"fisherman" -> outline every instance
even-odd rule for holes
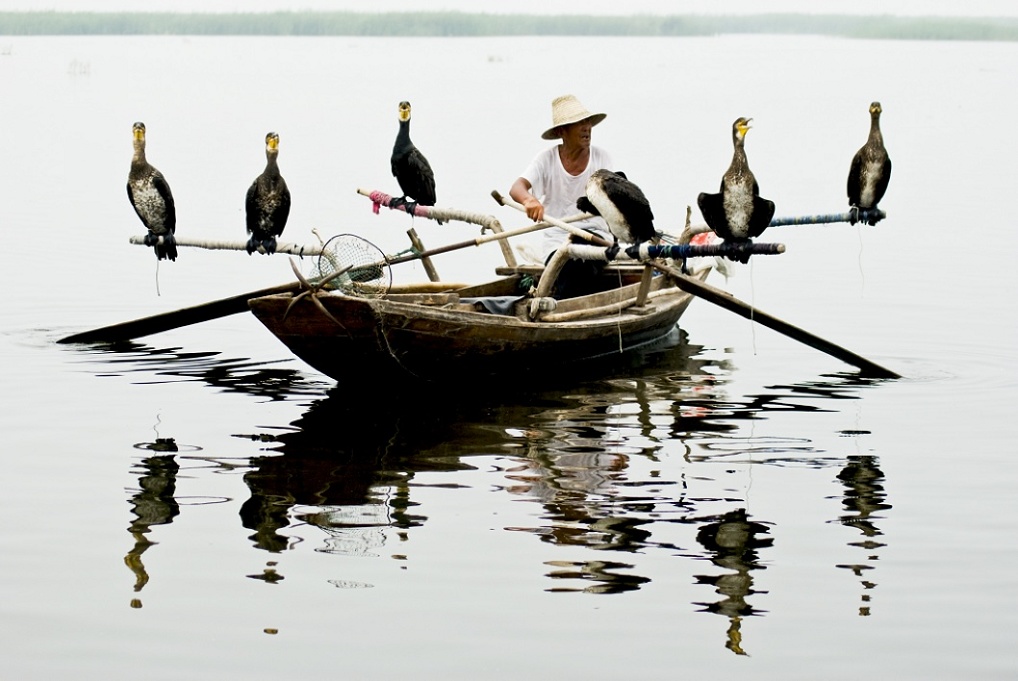
[[[591,129],[606,118],[606,113],[591,113],[574,95],[563,95],[552,100],[552,125],[540,135],[544,140],[561,140],[558,145],[545,149],[536,156],[513,184],[509,193],[513,199],[524,206],[528,217],[536,222],[542,221],[547,213],[549,217],[562,218],[577,213],[576,202],[585,192],[587,182],[593,172],[599,169],[612,169],[612,159],[605,150],[591,144]],[[574,284],[597,273],[605,263],[571,260],[560,275],[559,280],[568,280]],[[542,258],[547,259],[569,236],[567,231],[559,227],[546,228],[542,244]],[[574,223],[577,227],[591,231],[607,241],[611,241],[605,222],[599,216],[585,221]],[[579,288],[569,286],[570,291],[556,291],[556,297],[563,297]]]

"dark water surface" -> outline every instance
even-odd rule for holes
[[[1011,642],[1018,602],[1013,406],[1018,398],[1018,323],[1010,297],[1018,278],[1005,257],[1018,246],[1008,213],[1016,145],[1009,131],[1018,47],[992,43],[904,43],[811,38],[394,40],[389,39],[0,38],[0,115],[6,134],[0,203],[0,272],[8,294],[0,347],[5,362],[0,547],[0,676],[6,679],[509,678],[658,679],[743,672],[751,678],[1012,678],[1018,659]],[[248,314],[116,345],[66,346],[54,342],[70,333],[293,280],[287,258],[183,249],[177,262],[160,264],[126,239],[141,232],[124,194],[133,120],[148,124],[150,160],[167,175],[177,197],[180,235],[243,239],[242,194],[262,166],[265,131],[281,133],[280,166],[295,196],[287,238],[302,243],[343,231],[360,234],[391,254],[406,247],[406,218],[374,214],[355,188],[394,190],[388,166],[398,100],[414,102],[414,136],[437,170],[440,204],[496,214],[507,228],[524,224],[487,197],[507,187],[540,146],[550,98],[568,90],[609,116],[594,133],[646,192],[662,227],[680,226],[698,191],[713,190],[730,157],[729,125],[739,114],[755,118],[746,148],[764,193],[787,215],[840,211],[848,162],[867,134],[869,101],[883,101],[885,138],[896,167],[880,227],[783,227],[765,233],[789,249],[711,280],[735,295],[903,374],[901,381],[867,380],[845,364],[697,300],[667,343],[584,372],[451,387],[336,383],[297,361]],[[487,277],[499,256],[492,245],[436,262],[448,280]],[[473,237],[472,227],[414,223],[429,247]],[[406,264],[393,277],[424,278],[417,264]]]

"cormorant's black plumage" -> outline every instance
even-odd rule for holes
[[[147,162],[145,153],[146,141],[146,129],[144,123],[136,121],[133,125],[133,143],[134,151],[127,184],[127,194],[134,209],[148,231],[144,240],[145,244],[153,247],[157,259],[175,260],[178,255],[174,238],[176,217],[174,200],[169,186],[161,172]]]
[[[250,236],[246,249],[249,254],[262,247],[267,255],[274,253],[277,245],[276,238],[281,235],[286,224],[291,206],[291,195],[285,181],[281,175],[277,163],[279,136],[274,132],[269,132],[265,137],[267,162],[264,170],[254,181],[247,192],[245,205],[247,230]]]
[[[759,196],[759,188],[755,177],[749,167],[744,146],[744,140],[752,119],[740,117],[732,125],[732,135],[734,151],[731,163],[721,180],[719,194],[700,193],[697,202],[706,223],[717,235],[730,242],[745,242],[759,236],[767,228],[775,212],[775,203]],[[738,258],[744,262],[750,257]]]
[[[880,102],[872,102],[869,108],[871,124],[868,140],[864,146],[860,148],[853,158],[847,182],[847,193],[850,207],[851,223],[859,222],[859,211],[868,211],[866,222],[872,226],[880,220],[875,214],[879,202],[885,194],[891,173],[891,162],[885,149],[879,123],[882,108]]]
[[[585,195],[576,200],[578,209],[604,218],[611,232],[617,240],[627,244],[638,244],[656,237],[653,221],[654,217],[648,201],[640,188],[628,179],[624,173],[600,169],[593,172],[585,187]]]
[[[407,212],[412,214],[414,207],[418,204],[425,206],[434,206],[436,202],[435,179],[431,166],[425,157],[410,139],[411,105],[407,100],[399,103],[399,129],[395,142],[391,158],[391,166],[392,174],[397,180],[403,194],[401,198],[396,200],[396,205],[405,205]]]

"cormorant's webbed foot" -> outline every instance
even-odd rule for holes
[[[154,253],[158,260],[167,259],[175,261],[177,254],[176,243],[172,233],[169,233],[162,236],[157,235],[150,231],[144,236],[143,241],[145,245],[153,248]]]
[[[246,245],[246,250],[249,255],[257,251],[258,252],[268,255],[275,253],[277,249],[277,240],[273,235],[263,239],[252,236],[248,241]]]
[[[730,243],[739,250],[726,254],[726,257],[730,259],[744,264],[748,263],[751,255],[750,248],[752,245],[752,241],[748,239],[743,240],[736,240],[729,242],[726,239],[726,243]]]
[[[605,255],[606,261],[611,262],[619,254],[620,248],[617,238],[616,238],[611,246],[605,247]]]
[[[859,216],[860,212],[858,206],[852,205],[849,210],[850,224],[855,225],[859,220]]]

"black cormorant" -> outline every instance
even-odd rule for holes
[[[161,172],[147,162],[145,153],[146,141],[146,128],[143,122],[134,122],[133,127],[133,143],[134,151],[127,184],[127,193],[130,201],[136,212],[148,231],[144,239],[145,246],[153,246],[157,259],[175,260],[178,255],[174,238],[176,217],[174,200],[169,186]]]
[[[732,161],[722,178],[718,194],[699,193],[697,202],[706,223],[718,236],[729,242],[745,242],[759,236],[768,226],[775,212],[775,204],[771,201],[760,197],[758,183],[749,167],[744,147],[744,140],[752,119],[741,117],[732,124],[732,137],[734,149]],[[737,258],[745,263],[749,256]]]
[[[647,199],[639,187],[629,180],[623,172],[616,172],[600,169],[594,172],[588,180],[585,187],[585,195],[579,198],[576,205],[579,210],[603,217],[614,237],[625,244],[637,244],[656,238],[656,232],[653,226],[654,217]]]
[[[406,211],[412,215],[415,205],[434,206],[436,202],[435,181],[434,174],[428,161],[412,142],[410,136],[411,104],[407,101],[401,101],[398,108],[399,128],[391,158],[391,169],[404,195],[393,202],[394,206],[405,206]]]
[[[873,226],[881,219],[876,216],[877,205],[886,191],[891,173],[891,163],[884,146],[879,121],[882,110],[880,102],[872,102],[869,108],[871,123],[868,140],[865,145],[858,150],[852,161],[847,183],[847,192],[850,208],[850,222],[854,224],[859,221],[859,211],[867,211],[866,223]]]
[[[277,163],[279,136],[274,132],[270,132],[265,136],[267,162],[264,170],[254,181],[247,192],[245,201],[247,230],[250,236],[245,250],[250,254],[262,247],[267,255],[274,253],[277,247],[276,238],[281,235],[286,224],[291,206],[291,195],[285,181],[281,175]]]

